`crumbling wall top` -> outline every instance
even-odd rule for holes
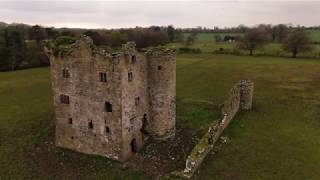
[[[136,46],[135,42],[128,42],[122,45],[122,48],[116,51],[112,51],[111,49],[100,47],[94,45],[93,40],[89,36],[81,35],[78,39],[66,37],[58,40],[52,41],[47,42],[45,50],[48,56],[54,55],[52,56],[63,58],[73,54],[73,52],[78,51],[83,52],[83,48],[88,49],[92,56],[114,57],[118,57],[122,55],[135,54],[136,52]],[[145,55],[150,57],[154,57],[175,56],[176,50],[164,47],[152,47],[146,49]]]
[[[45,47],[45,51],[48,56],[52,56],[51,55],[58,57],[64,57],[69,55],[75,50],[81,48],[84,44],[84,46],[89,47],[93,50],[95,49],[95,45],[94,47],[93,41],[90,37],[82,35],[79,39],[68,37],[61,37],[53,41],[47,41]]]
[[[122,51],[125,52],[130,52],[135,51],[136,47],[136,46],[135,42],[128,42],[122,45]]]
[[[145,54],[147,55],[145,56],[162,56],[167,55],[172,56],[170,55],[174,56],[176,53],[175,49],[168,48],[164,47],[151,47],[153,48],[148,48]]]
[[[81,48],[87,47],[91,49],[91,54],[97,56],[101,55],[102,56],[114,57],[119,56],[122,54],[131,54],[135,52],[136,50],[136,44],[133,42],[128,42],[125,44],[123,44],[121,49],[117,51],[113,52],[112,51],[111,49],[100,47],[94,45],[93,40],[88,36],[83,35],[76,39],[64,39],[61,41],[48,41],[46,44],[45,50],[48,56],[52,55],[56,56],[63,57],[70,55],[73,51],[77,50],[81,50]]]

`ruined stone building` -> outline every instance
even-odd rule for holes
[[[94,46],[91,39],[87,37],[82,37],[75,43],[58,50],[49,49],[48,54],[50,56],[52,85],[56,127],[55,132],[55,142],[57,146],[75,150],[84,153],[102,155],[115,160],[124,161],[141,148],[148,137],[159,139],[165,139],[175,135],[175,122],[176,72],[175,51],[159,48],[153,48],[143,53],[138,53],[134,43],[126,43],[118,53],[109,53]]]

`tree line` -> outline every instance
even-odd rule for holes
[[[172,26],[153,26],[145,28],[141,27],[117,29],[88,29],[66,28],[45,27],[37,25],[32,26],[24,24],[6,24],[0,22],[0,71],[21,69],[30,67],[47,66],[49,65],[49,61],[44,52],[45,41],[49,40],[58,41],[58,43],[71,42],[83,35],[91,36],[95,45],[112,49],[117,49],[123,44],[129,41],[134,41],[138,48],[144,48],[150,46],[155,46],[164,45],[170,42],[180,41],[183,37],[183,34]]]
[[[286,26],[281,24],[276,26],[266,25],[263,24],[256,27],[247,30],[243,36],[239,38],[238,45],[239,48],[249,51],[249,55],[253,55],[254,51],[258,48],[263,46],[268,43],[273,42],[282,43],[282,49],[286,51],[291,53],[293,58],[296,58],[299,53],[308,51],[312,49],[312,42],[310,37],[306,31],[303,27],[289,28]]]
[[[312,43],[318,43],[311,41],[306,31],[309,29],[315,30],[320,28],[320,27],[294,27],[283,24],[275,25],[267,25],[263,24],[255,27],[247,27],[241,24],[237,27],[220,29],[217,26],[212,29],[203,27],[191,28],[176,28],[171,25],[167,26],[158,26],[115,29],[91,29],[69,28],[63,28],[45,27],[37,25],[32,26],[24,24],[8,24],[0,22],[0,71],[7,70],[13,70],[30,67],[45,66],[49,65],[49,61],[43,50],[44,48],[44,40],[52,40],[58,43],[73,42],[81,35],[86,35],[91,37],[95,45],[111,49],[117,49],[123,44],[129,41],[134,41],[138,48],[144,48],[150,46],[155,46],[164,45],[171,42],[182,42],[186,45],[183,51],[201,53],[201,49],[192,49],[190,46],[196,41],[198,33],[214,32],[233,33],[242,33],[236,36],[232,35],[223,38],[219,35],[214,36],[216,41],[236,41],[238,49],[246,50],[252,56],[257,48],[261,47],[268,43],[281,43],[284,50],[292,53],[292,57],[296,57],[301,52],[312,50]],[[185,32],[189,34],[185,39],[184,37]]]
[[[252,28],[252,27],[247,26],[242,24],[239,25],[234,27],[226,27],[220,28],[222,27],[215,26],[212,28],[205,27],[199,26],[192,28],[176,28],[177,31],[180,31],[184,33],[225,33],[244,33]],[[279,27],[285,27],[290,29],[296,27],[291,24],[280,24],[276,25],[266,24],[266,25],[276,29]],[[320,26],[302,26],[298,25],[299,27],[304,29],[307,30],[320,30]]]
[[[226,35],[223,37],[219,34],[215,34],[214,38],[216,42],[223,42],[221,41],[230,42],[237,42],[236,48],[247,51],[249,55],[253,55],[256,50],[260,48],[269,43],[274,43],[281,44],[281,49],[287,52],[290,52],[293,58],[296,58],[299,53],[309,51],[313,49],[313,44],[318,44],[319,42],[311,39],[307,31],[308,29],[300,26],[296,27],[288,26],[283,24],[275,25],[263,24],[253,27],[249,28],[247,27],[243,27],[243,33],[241,33],[230,35]],[[223,54],[223,47],[221,51]]]

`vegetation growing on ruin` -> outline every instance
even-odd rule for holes
[[[66,52],[71,49],[71,45],[75,43],[77,39],[78,38],[67,36],[63,36],[59,37],[54,40],[48,40],[46,44],[47,48],[52,50],[54,55],[56,56],[60,53],[62,54]]]

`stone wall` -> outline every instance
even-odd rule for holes
[[[123,76],[121,79],[122,94],[121,98],[122,110],[122,148],[123,156],[126,160],[133,154],[132,147],[133,143],[135,143],[136,149],[133,151],[139,151],[142,147],[144,143],[144,136],[141,130],[143,127],[143,119],[145,115],[148,115],[149,111],[149,101],[147,85],[147,80],[148,76],[147,71],[147,65],[146,58],[142,55],[131,49],[133,48],[124,46],[122,51],[128,50],[132,50],[126,52],[123,58],[123,65],[121,66],[123,69]],[[132,78],[131,76],[129,80],[129,73],[132,73]]]
[[[121,87],[121,78],[123,75],[120,57],[116,57],[109,54],[98,53],[94,53],[91,47],[93,42],[88,38],[82,38],[67,51],[61,52],[59,55],[50,57],[51,65],[51,73],[56,122],[56,126],[55,141],[57,146],[71,149],[88,154],[100,154],[116,160],[123,160],[122,153],[122,134],[121,113],[122,105],[121,98],[122,94]],[[65,95],[69,97],[69,103],[65,104],[61,103],[60,95]],[[100,82],[99,73],[107,73],[107,82]],[[112,112],[105,112],[105,102],[110,102],[112,105]],[[68,78],[63,77],[62,70],[67,70],[69,74]],[[109,132],[105,132],[108,126]]]
[[[240,97],[241,97],[240,102],[241,109],[246,110],[250,110],[252,107],[253,98],[254,84],[252,81],[244,80],[243,80],[239,82],[240,94],[241,94]]]
[[[253,86],[253,82],[246,80],[242,80],[234,86],[230,91],[230,93],[226,101],[225,101],[221,110],[222,118],[217,121],[211,124],[208,130],[204,136],[200,139],[198,143],[194,148],[191,153],[187,158],[185,168],[183,171],[176,171],[172,173],[173,176],[177,176],[181,177],[188,178],[192,177],[194,173],[199,167],[207,155],[213,148],[215,144],[224,130],[230,123],[240,109],[250,110],[252,106]]]
[[[221,114],[222,118],[221,123],[225,124],[224,125],[224,127],[227,127],[230,122],[234,117],[238,111],[240,107],[240,98],[241,100],[240,94],[240,90],[239,83],[237,83],[229,92],[228,98],[227,99],[223,104],[223,106],[221,110]]]

